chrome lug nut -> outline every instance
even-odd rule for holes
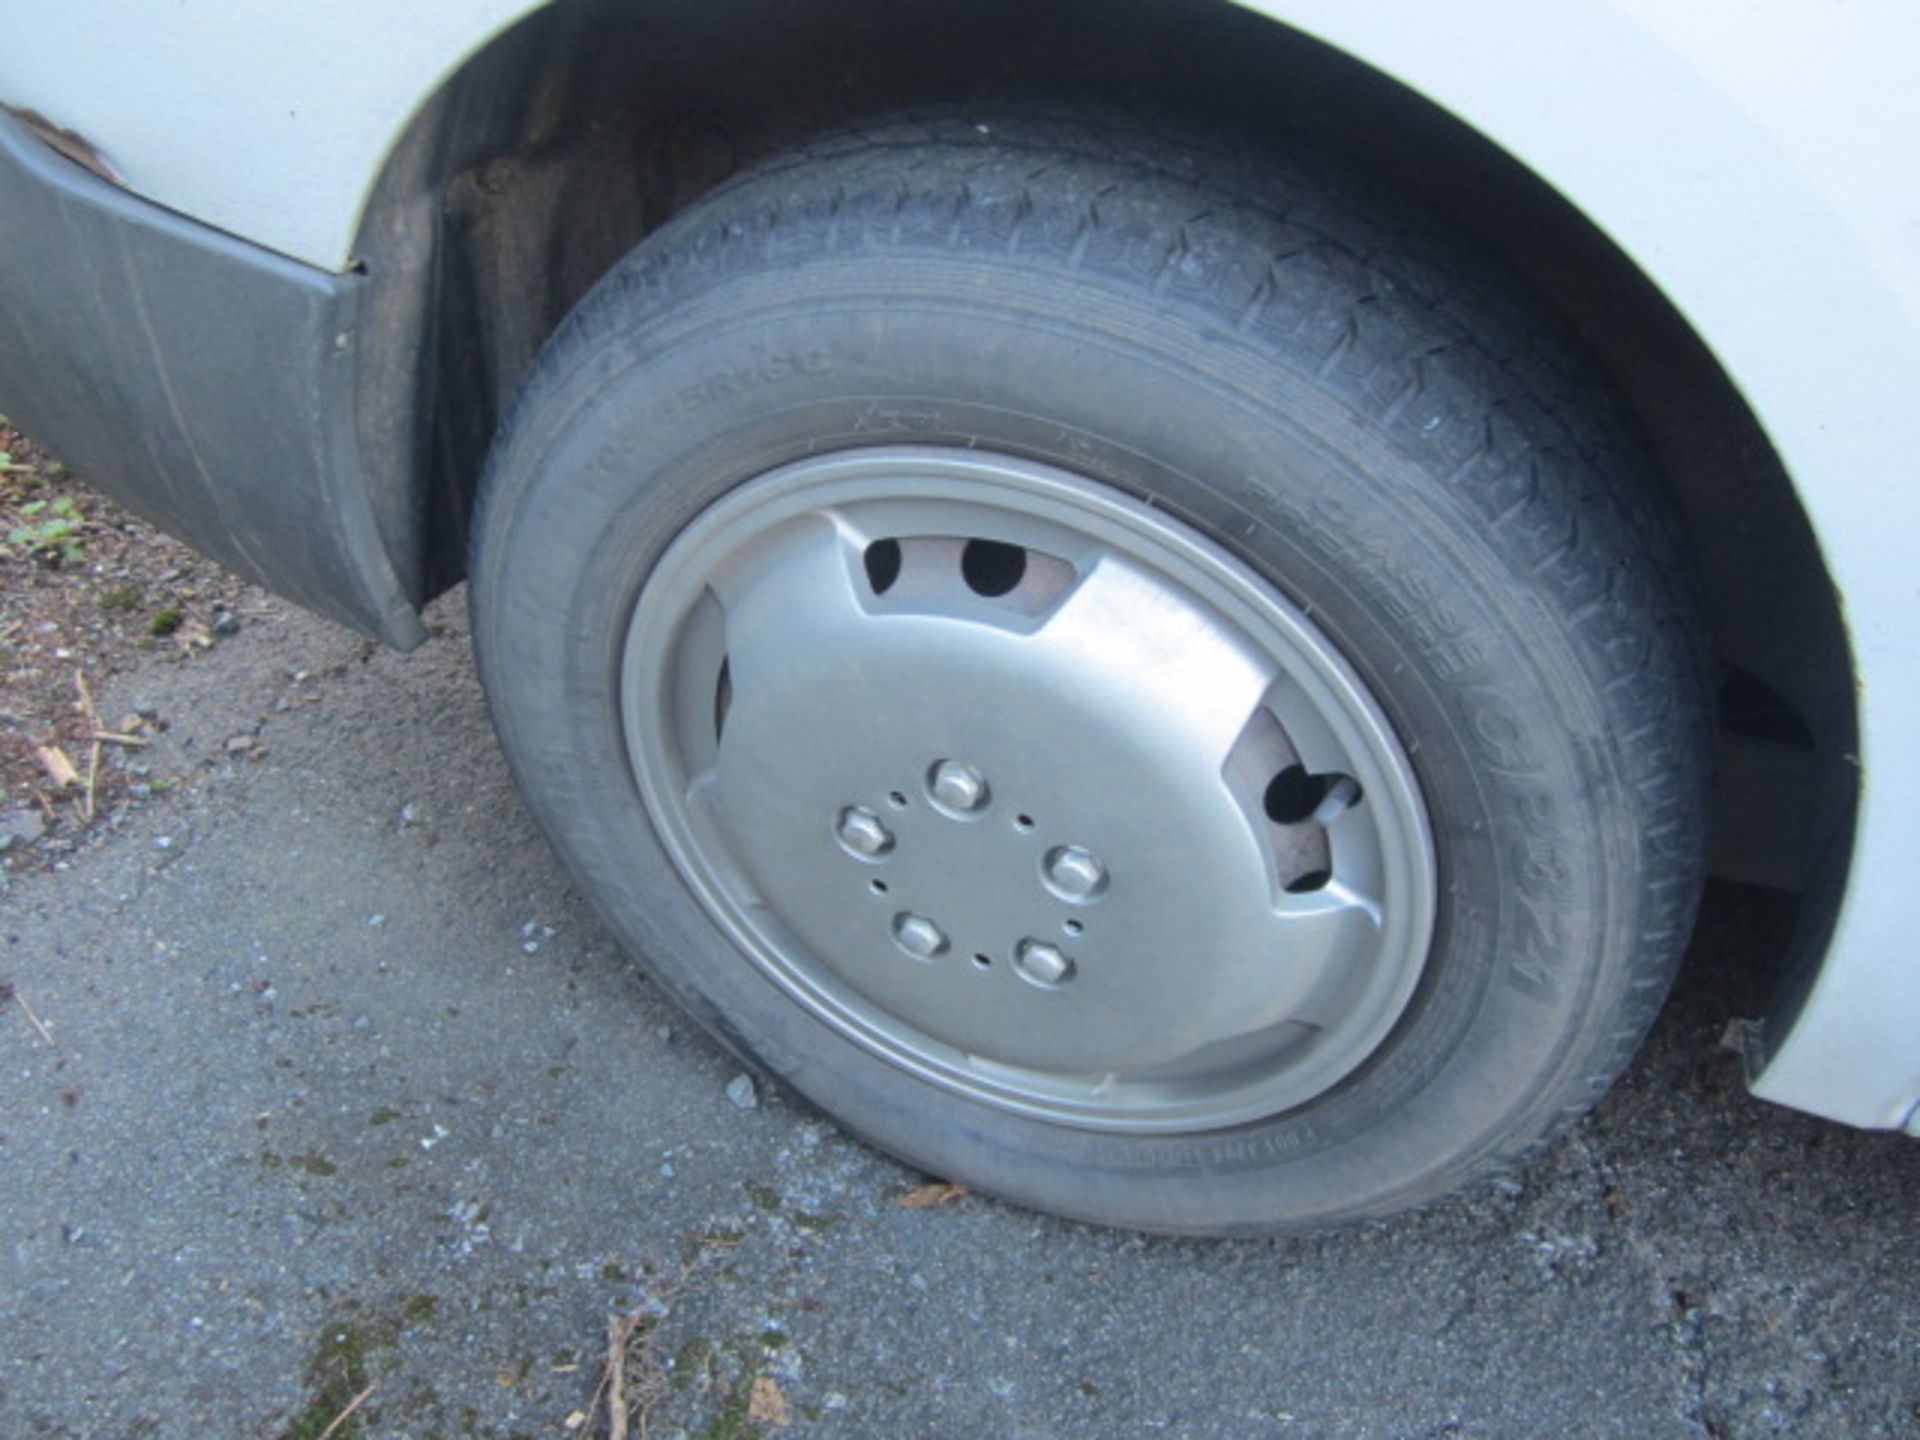
[[[1044,858],[1044,878],[1049,888],[1059,897],[1073,903],[1090,903],[1104,893],[1108,884],[1108,873],[1104,865],[1093,853],[1081,846],[1068,845],[1052,848]]]
[[[1057,947],[1041,941],[1029,939],[1021,941],[1014,952],[1015,968],[1024,979],[1042,988],[1053,989],[1072,980],[1076,968],[1074,962]]]
[[[933,921],[915,914],[904,912],[894,916],[892,927],[896,944],[909,955],[919,960],[934,960],[947,951],[948,941],[945,935]]]
[[[866,808],[857,806],[842,809],[835,828],[839,841],[848,851],[861,858],[876,859],[886,854],[893,848],[894,838],[876,814]]]
[[[930,796],[941,807],[951,813],[968,814],[981,810],[989,799],[989,789],[984,776],[973,766],[955,760],[945,760],[937,763],[929,773],[927,784]]]

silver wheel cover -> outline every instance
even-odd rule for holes
[[[1117,491],[1043,464],[980,452],[902,447],[845,451],[785,466],[731,491],[679,534],[646,580],[627,633],[620,690],[630,759],[649,818],[694,896],[764,977],[845,1038],[932,1084],[1010,1112],[1101,1131],[1195,1133],[1271,1117],[1324,1093],[1376,1050],[1414,993],[1431,941],[1436,880],[1428,820],[1406,754],[1357,676],[1308,618],[1245,565],[1191,528]]]

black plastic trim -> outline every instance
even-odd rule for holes
[[[319,271],[204,226],[112,186],[47,148],[13,117],[0,116],[0,408],[91,484],[242,575],[309,609],[405,649],[426,638],[417,607],[395,571],[361,463],[356,430],[355,379],[364,277]]]

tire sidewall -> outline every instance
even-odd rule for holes
[[[1254,350],[1175,322],[1124,293],[1062,294],[1056,277],[997,272],[990,296],[964,267],[893,265],[883,275],[818,265],[801,288],[787,274],[740,278],[663,312],[599,328],[531,394],[491,465],[474,566],[475,630],[490,702],[524,795],[614,930],[720,1038],[856,1130],[920,1166],[1049,1210],[1154,1229],[1273,1229],[1384,1213],[1428,1197],[1529,1139],[1585,1084],[1581,1061],[1624,971],[1609,875],[1630,849],[1600,706],[1557,622],[1479,521],[1430,472],[1334,398]],[[1287,1114],[1215,1134],[1145,1137],[1072,1129],[1003,1112],[901,1073],[806,1013],[732,947],[684,886],[642,809],[623,739],[619,670],[627,625],[652,564],[690,519],[736,486],[795,458],[844,447],[897,443],[979,447],[1057,465],[1164,508],[1249,563],[1312,619],[1355,668],[1405,743],[1428,806],[1439,859],[1439,910],[1430,960],[1406,1013],[1374,1057],[1330,1091]]]

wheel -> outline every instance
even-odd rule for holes
[[[1272,1233],[1393,1213],[1519,1159],[1587,1108],[1623,1066],[1666,990],[1699,887],[1706,762],[1697,641],[1683,561],[1629,436],[1574,352],[1475,261],[1357,181],[1247,166],[1209,149],[1077,122],[939,123],[880,128],[815,144],[733,182],[653,235],[581,303],[540,359],[484,477],[472,564],[475,643],[495,722],[528,805],[616,932],[721,1040],[862,1135],[923,1169],[1046,1211],[1184,1233]]]

